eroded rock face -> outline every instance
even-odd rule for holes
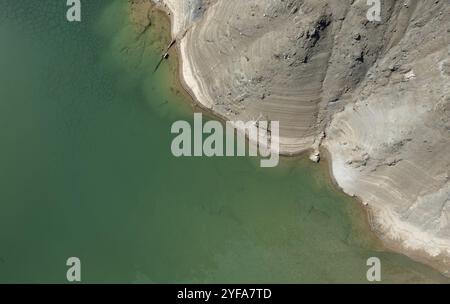
[[[297,153],[316,146],[318,137],[334,112],[342,107],[342,96],[352,92],[380,56],[401,38],[400,33],[405,30],[409,23],[402,20],[408,19],[415,5],[408,8],[394,1],[384,1],[382,16],[391,22],[378,23],[370,22],[366,19],[367,6],[366,1],[282,0],[259,0],[245,1],[233,0],[187,1],[168,0],[163,1],[174,14],[174,36],[184,37],[180,43],[182,55],[184,80],[199,102],[226,118],[249,120],[265,119],[281,121],[281,151],[286,154]]]
[[[331,153],[333,172],[338,183],[347,193],[358,196],[371,207],[378,230],[387,238],[401,240],[405,247],[426,251],[431,255],[450,255],[449,194],[450,151],[449,94],[449,67],[450,5],[448,1],[404,1],[382,0],[381,22],[371,22],[365,17],[368,7],[365,0],[326,1],[322,0],[162,0],[157,2],[166,5],[173,15],[173,36],[178,37],[182,60],[182,75],[187,87],[201,104],[228,119],[255,120],[259,119],[280,120],[281,150],[285,155],[315,148],[314,157],[321,145]]]
[[[422,251],[447,263],[442,269],[448,272],[450,268],[445,256],[450,256],[450,184],[449,180],[450,164],[450,94],[450,78],[445,68],[450,57],[449,34],[450,5],[445,1],[435,2],[419,1],[409,18],[408,27],[397,42],[388,49],[378,60],[352,95],[344,111],[335,114],[327,130],[327,137],[323,144],[332,155],[333,174],[345,192],[360,197],[373,210],[376,228],[384,237],[401,243],[404,248]]]

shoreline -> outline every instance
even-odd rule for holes
[[[178,76],[176,78],[180,85],[193,101],[192,106],[200,108],[202,112],[208,115],[219,119],[222,121],[228,120],[223,116],[215,112],[207,107],[198,100],[193,92],[186,82],[184,77],[183,70],[183,54],[180,48],[180,41],[177,40],[173,47],[169,50],[169,54],[172,52],[176,52],[176,68]],[[174,30],[174,14],[165,4],[157,3],[152,2],[154,8],[162,12],[168,19],[170,24],[170,28],[171,34],[172,39],[176,38]]]
[[[445,278],[450,278],[450,273],[446,273],[444,269],[448,268],[445,257],[439,258],[442,256],[432,256],[425,251],[426,250],[408,248],[402,244],[402,240],[393,240],[392,238],[386,237],[384,232],[377,228],[378,224],[375,215],[375,210],[370,205],[366,204],[362,198],[356,195],[349,195],[338,183],[333,173],[332,162],[332,155],[325,147],[321,146],[320,148],[321,154],[325,160],[326,164],[328,167],[329,176],[336,189],[355,200],[365,211],[368,224],[370,229],[382,244],[382,249],[402,254],[415,261],[431,267],[441,273]]]
[[[176,61],[177,76],[177,80],[182,88],[188,96],[192,99],[193,103],[189,103],[194,107],[199,108],[203,113],[212,118],[217,118],[220,122],[224,123],[229,120],[229,119],[219,113],[208,107],[196,98],[195,94],[185,80],[185,76],[183,72],[183,67],[184,57],[182,50],[181,50],[179,41],[176,41],[175,45],[169,50],[169,54],[175,51],[177,60]],[[172,38],[176,37],[174,29],[174,13],[165,4],[152,2],[154,8],[162,12],[169,19],[171,30],[170,28]],[[290,151],[280,151],[279,153],[280,157],[308,157],[312,152],[316,152],[314,148],[308,148],[306,149]],[[247,141],[249,136],[246,136]]]
[[[401,254],[415,261],[431,267],[441,273],[444,277],[449,278],[450,274],[443,269],[448,267],[445,257],[435,256],[428,254],[425,250],[408,248],[402,244],[402,240],[395,240],[384,235],[387,235],[377,228],[378,225],[375,216],[376,211],[370,206],[365,203],[363,199],[356,195],[349,195],[338,183],[333,172],[333,159],[331,154],[325,146],[319,144],[320,158],[320,162],[324,162],[327,169],[327,175],[335,189],[354,200],[357,205],[364,210],[365,216],[364,220],[368,225],[370,230],[380,243],[381,248],[376,248],[376,250],[389,251]],[[177,80],[185,92],[189,95],[193,102],[190,104],[195,108],[197,108],[210,117],[219,119],[222,123],[228,120],[228,119],[201,102],[196,96],[186,81],[183,68],[186,55],[183,52],[178,40],[170,52],[176,52],[176,57]],[[152,2],[155,8],[164,13],[170,22],[170,30],[172,38],[176,37],[174,16],[174,12],[164,3],[158,2],[159,3]],[[293,159],[297,157],[306,158],[313,152],[318,151],[312,148],[292,152],[280,151],[280,159],[285,158]]]

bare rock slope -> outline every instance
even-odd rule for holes
[[[312,149],[316,155],[322,146],[330,153],[332,170],[336,181],[346,193],[357,196],[370,208],[374,226],[383,238],[411,254],[426,253],[427,261],[439,266],[443,271],[450,271],[450,84],[450,2],[446,0],[427,1],[415,0],[382,0],[381,22],[371,22],[366,17],[368,7],[365,0],[350,0],[336,1],[313,0],[153,0],[168,9],[172,16],[174,37],[178,38],[182,62],[182,76],[187,88],[199,102],[219,115],[232,120],[280,120],[281,153],[292,154]]]

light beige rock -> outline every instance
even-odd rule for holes
[[[448,1],[404,1],[384,0],[381,22],[370,22],[366,19],[367,5],[365,0],[326,1],[322,0],[159,0],[171,12],[173,24],[172,33],[178,40],[182,63],[182,77],[186,87],[200,104],[227,119],[255,120],[261,118],[280,121],[281,153],[292,154],[312,149],[311,159],[317,160],[319,147],[325,147],[331,153],[333,177],[346,193],[359,197],[371,209],[374,227],[387,242],[394,240],[401,250],[409,254],[415,251],[426,253],[426,261],[437,264],[443,272],[450,271],[450,183],[450,95],[449,88],[450,66],[450,5]]]

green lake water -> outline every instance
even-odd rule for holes
[[[336,190],[330,181],[325,164],[316,165],[302,158],[283,159],[277,168],[260,168],[258,158],[174,158],[170,152],[172,122],[180,119],[192,121],[195,109],[177,82],[177,57],[171,56],[154,75],[153,70],[164,48],[170,40],[167,20],[159,13],[152,14],[152,28],[140,38],[131,23],[128,1],[82,1],[82,23],[68,23],[66,19],[66,0],[0,0],[0,282],[66,282],[67,257],[80,257],[82,265],[82,282],[166,283],[187,282],[366,282],[366,260],[374,255],[382,260],[382,282],[445,282],[444,278],[437,272],[402,255],[384,251],[368,227],[364,210],[353,200]]]

